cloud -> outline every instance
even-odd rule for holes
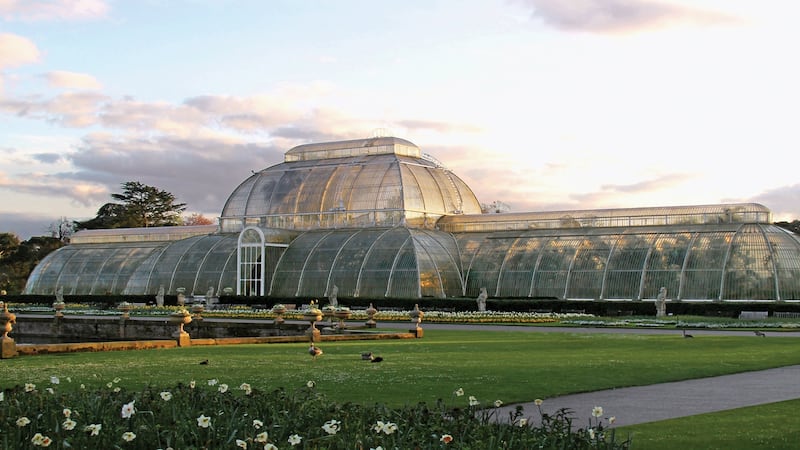
[[[796,220],[800,220],[800,184],[785,186],[766,191],[747,200],[765,205],[772,211],[774,220],[779,221],[784,220],[789,221]]]
[[[33,21],[68,20],[91,20],[105,17],[111,9],[105,0],[0,0],[0,17],[6,20]]]
[[[695,177],[688,174],[666,174],[656,178],[626,185],[616,184],[606,184],[601,186],[602,191],[609,192],[632,193],[644,193],[667,189],[681,184],[687,180]]]
[[[91,75],[65,71],[54,71],[46,74],[45,77],[52,86],[60,88],[90,90],[98,90],[102,88],[101,83]]]
[[[39,61],[40,57],[40,53],[36,45],[30,40],[21,36],[9,33],[0,33],[0,70],[8,67],[12,67]]]
[[[721,13],[680,6],[657,1],[637,0],[520,0],[533,10],[533,16],[553,27],[568,31],[583,31],[597,33],[611,33],[630,32],[650,28],[656,28],[681,23],[700,23],[704,24],[734,22],[735,18]]]

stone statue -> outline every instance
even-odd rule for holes
[[[164,300],[165,290],[163,286],[164,285],[161,285],[156,296],[156,305],[160,307],[165,305],[164,304]]]
[[[212,299],[214,295],[214,287],[210,285],[205,295],[205,301],[207,305],[211,305]]]
[[[477,298],[478,311],[482,312],[486,311],[486,301],[488,296],[487,291],[485,287],[481,287],[480,290],[479,296]]]
[[[329,300],[329,304],[334,307],[338,307],[338,287],[334,284],[331,289],[330,293],[328,297]]]
[[[63,290],[63,286],[59,286],[56,292],[56,302],[59,303],[63,303],[64,301]]]
[[[667,291],[665,287],[661,287],[658,295],[656,301],[656,317],[666,317],[666,297]]]

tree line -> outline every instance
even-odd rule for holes
[[[29,276],[37,264],[49,253],[67,244],[74,232],[82,230],[124,228],[157,227],[185,225],[210,225],[214,222],[200,214],[194,214],[184,217],[180,216],[186,209],[186,203],[179,203],[173,194],[158,188],[135,181],[129,181],[121,184],[122,192],[110,194],[114,202],[106,203],[99,208],[95,217],[85,221],[70,221],[63,217],[49,226],[50,236],[40,236],[22,241],[13,233],[0,233],[0,291],[10,294],[18,294],[22,292]]]

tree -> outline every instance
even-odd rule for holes
[[[56,238],[42,236],[29,239],[20,243],[16,237],[7,233],[0,233],[0,248],[3,252],[0,258],[0,290],[5,290],[11,294],[18,294],[22,292],[29,276],[38,263],[51,252],[63,246],[63,242]],[[9,240],[8,235],[14,238]]]
[[[75,226],[74,223],[67,220],[66,217],[61,217],[58,221],[51,223],[49,227],[49,230],[51,237],[59,239],[62,243],[68,243],[74,231]]]
[[[75,222],[76,230],[87,229],[128,228],[170,226],[180,225],[182,219],[180,215],[185,209],[186,203],[175,203],[176,198],[173,194],[138,182],[130,181],[122,184],[123,192],[112,194],[111,197],[120,203],[107,203],[100,208],[95,218],[82,222]]]
[[[194,213],[189,216],[184,217],[183,224],[188,226],[201,225],[210,225],[215,224],[213,220],[208,218],[201,214],[197,213]]]
[[[788,230],[791,231],[796,234],[800,234],[800,220],[795,219],[791,222],[782,221],[780,222],[776,222],[775,225]]]

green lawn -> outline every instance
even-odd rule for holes
[[[800,449],[800,415],[796,414],[800,407],[800,400],[788,401],[670,420],[619,428],[617,430],[618,436],[631,436],[633,449],[662,450],[729,450],[733,449],[754,450]]]
[[[307,344],[273,344],[230,346],[200,346],[172,349],[24,356],[0,361],[0,388],[32,382],[42,389],[50,384],[50,376],[58,376],[60,390],[97,387],[110,383],[129,389],[139,389],[147,385],[164,386],[215,379],[234,387],[247,382],[255,388],[298,387],[311,380],[332,400],[399,406],[450,398],[459,387],[486,405],[498,399],[507,404],[572,393],[677,380],[800,364],[797,339],[760,339],[752,337],[707,336],[697,339],[684,339],[678,335],[594,334],[427,330],[423,339],[321,343],[324,354],[315,361],[306,353]],[[790,448],[779,444],[785,440],[798,441],[797,409],[800,401],[621,428],[623,435],[632,434],[635,448],[747,448]],[[360,354],[369,351],[386,359],[377,365],[362,360]],[[198,362],[208,359],[207,366]]]
[[[120,377],[128,388],[215,379],[233,386],[245,382],[259,388],[292,387],[313,379],[332,399],[398,405],[447,397],[458,387],[486,402],[500,399],[507,404],[578,392],[710,376],[800,363],[800,353],[795,339],[757,339],[750,337],[706,337],[690,340],[675,336],[505,332],[427,330],[424,339],[322,343],[324,354],[314,362],[306,352],[307,344],[273,344],[230,346],[200,346],[173,349],[24,356],[0,361],[0,388],[27,382],[47,383],[51,375],[89,386],[101,385]],[[375,365],[361,360],[360,353],[370,351],[385,358],[384,362]],[[198,364],[207,358],[209,365]]]

